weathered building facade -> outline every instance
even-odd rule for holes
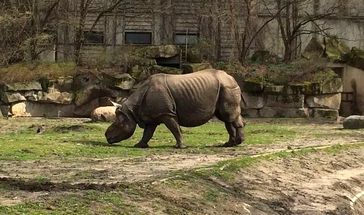
[[[93,0],[87,9],[83,29],[85,40],[81,50],[84,57],[95,55],[102,52],[116,49],[121,46],[129,44],[157,45],[166,44],[176,44],[183,45],[187,37],[191,44],[202,40],[210,53],[215,59],[224,60],[236,59],[241,42],[236,33],[246,31],[254,32],[262,26],[264,22],[274,16],[274,3],[271,3],[271,8],[261,1],[252,1],[249,13],[254,24],[249,29],[245,29],[247,9],[243,0],[188,0],[184,1],[170,0],[124,0],[114,8],[110,9],[116,1],[109,1]],[[318,22],[325,25],[329,33],[346,40],[349,45],[364,49],[364,6],[362,0],[311,0],[305,3],[304,13],[323,14],[331,7],[335,7],[337,14],[325,17]],[[60,16],[57,26],[57,38],[54,59],[61,60],[71,58],[74,49],[75,35],[76,30],[79,26],[80,14],[80,1],[70,1],[66,0],[60,2],[58,10],[64,15]],[[257,35],[249,50],[265,49],[281,56],[284,49],[279,27],[276,21],[272,21]],[[302,51],[310,40],[313,34],[299,36],[299,47],[298,51]],[[304,29],[311,29],[315,27],[311,24],[307,24]]]

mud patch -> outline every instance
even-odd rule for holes
[[[52,128],[53,131],[58,133],[62,133],[77,132],[85,132],[88,128],[84,125],[72,125],[68,126],[59,126]]]

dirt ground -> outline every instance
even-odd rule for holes
[[[309,148],[318,150],[305,156],[282,158],[261,162],[250,167],[239,169],[234,175],[233,180],[223,181],[212,176],[209,180],[234,194],[229,201],[222,201],[224,206],[200,210],[201,205],[189,206],[192,214],[218,214],[219,212],[227,214],[358,214],[364,214],[364,145],[335,153],[330,153],[319,151],[337,144],[351,145],[363,142],[362,135],[344,136],[340,137],[336,136],[321,138],[307,135],[293,141],[283,142],[272,145],[248,145],[242,150],[226,150],[218,154],[185,154],[151,155],[144,157],[122,159],[122,158],[64,160],[10,161],[0,161],[0,184],[17,187],[15,190],[0,196],[0,205],[9,206],[32,200],[33,201],[51,195],[68,192],[68,190],[98,189],[98,187],[107,187],[111,189],[121,183],[134,184],[145,182],[152,186],[158,187],[165,182],[177,177],[173,173],[181,171],[198,171],[208,169],[219,162],[244,157],[258,158],[283,151],[293,153],[297,151]],[[337,129],[338,125],[334,124],[327,124],[323,125],[312,125],[327,131]],[[185,198],[193,202],[194,190],[186,188]],[[146,203],[142,205],[144,211],[155,212],[155,208]],[[161,187],[163,195],[172,195],[167,188],[164,192]]]

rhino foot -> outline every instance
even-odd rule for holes
[[[187,148],[187,146],[183,144],[177,144],[176,143],[175,148],[179,149],[183,149]]]
[[[134,145],[134,147],[139,148],[147,148],[150,146],[147,144],[142,143],[138,143]]]
[[[224,147],[233,147],[238,146],[238,144],[231,142],[226,142],[226,143],[221,146]]]

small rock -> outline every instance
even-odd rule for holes
[[[345,129],[360,129],[364,128],[364,116],[354,115],[348,117],[344,120],[343,125]]]

